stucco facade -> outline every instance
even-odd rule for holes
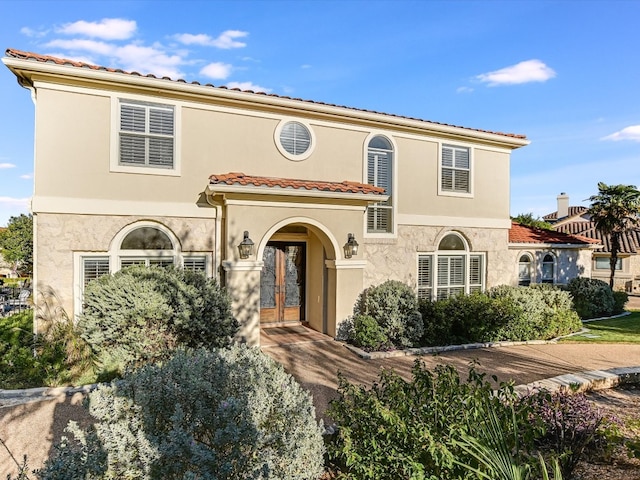
[[[345,107],[137,75],[9,49],[3,61],[33,96],[36,111],[34,219],[35,223],[35,288],[53,287],[68,312],[80,312],[85,282],[134,262],[191,266],[219,279],[229,290],[241,326],[240,339],[257,345],[261,326],[301,322],[333,336],[363,288],[392,278],[437,296],[442,264],[450,266],[446,280],[467,292],[505,283],[518,284],[517,254],[509,248],[510,152],[529,143],[524,136],[479,130]],[[247,231],[255,246],[248,258],[241,258],[237,247]],[[141,232],[154,232],[158,244],[151,249],[142,247]],[[356,256],[343,249],[350,235],[360,244]]]

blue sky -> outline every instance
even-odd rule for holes
[[[556,195],[565,191],[576,206],[597,192],[597,183],[640,184],[640,43],[636,28],[640,17],[640,1],[625,0],[589,1],[404,1],[349,0],[249,1],[22,1],[0,0],[0,49],[12,48],[74,59],[126,70],[242,88],[488,130],[525,134],[532,143],[512,154],[511,212],[541,216],[556,209]],[[34,108],[28,91],[19,87],[9,69],[0,68],[0,227],[13,215],[27,212],[32,191]]]

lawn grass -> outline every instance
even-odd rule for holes
[[[569,343],[640,343],[640,311],[636,311],[626,316],[612,319],[600,320],[585,323],[584,326],[589,331],[563,339],[562,342]]]

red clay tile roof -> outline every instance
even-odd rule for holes
[[[571,235],[566,233],[550,230],[541,229],[527,226],[513,222],[509,232],[509,242],[514,243],[530,243],[553,244],[575,244],[580,245],[599,244],[600,240],[577,235]]]
[[[203,86],[222,89],[230,90],[284,99],[299,101],[307,103],[333,107],[343,108],[355,111],[377,114],[386,116],[429,123],[431,124],[464,129],[477,132],[491,134],[525,140],[527,135],[491,131],[460,126],[426,120],[418,118],[385,113],[376,111],[345,106],[285,96],[235,88],[230,89],[225,86],[215,86],[208,83]],[[85,68],[115,73],[119,73],[143,77],[153,78],[182,83],[189,83],[182,79],[174,80],[169,77],[158,77],[152,74],[143,75],[137,72],[128,72],[123,70],[94,65],[82,62],[29,52],[8,48],[5,53],[7,57],[46,63],[54,63],[60,65],[66,65],[81,68]],[[197,85],[202,85],[200,82],[194,81],[190,84]]]
[[[568,209],[568,213],[567,217],[584,214],[589,208],[582,206],[570,206]],[[543,220],[548,221],[553,221],[558,220],[558,211],[543,216]],[[566,218],[565,216],[561,218]]]
[[[213,175],[209,177],[211,185],[238,185],[262,187],[277,187],[285,189],[308,190],[313,190],[322,192],[349,193],[380,195],[384,195],[385,189],[381,187],[349,181],[337,182],[307,180],[283,178],[245,175],[244,173],[234,172],[225,174]]]
[[[573,222],[555,227],[559,232],[571,233],[575,232],[582,236],[597,240],[604,246],[600,251],[603,253],[609,253],[611,250],[610,236],[604,235],[599,231],[595,229],[593,222]],[[640,253],[640,229],[634,229],[623,234],[620,239],[620,253],[627,254],[635,254]]]

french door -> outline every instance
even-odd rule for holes
[[[263,255],[264,266],[261,273],[260,290],[260,318],[261,324],[300,321],[304,320],[305,267],[306,259],[306,244],[299,242],[268,242]]]

